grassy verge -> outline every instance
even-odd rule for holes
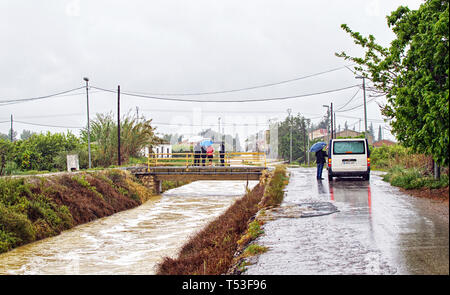
[[[91,172],[87,173],[65,174],[47,177],[36,177],[0,178],[0,253],[8,251],[14,248],[37,240],[56,235],[62,231],[83,223],[114,214],[114,213],[135,207],[149,199],[152,193],[131,174],[124,171],[111,169],[111,170]]]
[[[234,255],[239,247],[245,247],[251,241],[262,233],[259,223],[257,224],[248,221],[263,207],[278,204],[282,199],[282,190],[287,180],[285,167],[279,165],[271,174],[267,173],[262,176],[259,184],[252,191],[247,192],[245,196],[239,199],[220,216],[209,224],[189,240],[181,249],[176,259],[166,257],[158,267],[157,274],[164,275],[192,275],[199,274],[216,275],[226,273],[235,261]],[[264,251],[263,247],[252,246],[245,254],[248,255]]]
[[[427,175],[423,170],[415,168],[411,168],[407,169],[398,166],[388,170],[387,174],[383,175],[383,180],[384,180],[392,184],[391,185],[407,189],[418,189],[422,188],[433,189],[437,189],[449,186],[449,176],[444,174],[439,180],[435,179],[431,175]]]

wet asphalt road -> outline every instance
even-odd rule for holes
[[[315,168],[290,169],[291,176],[282,205],[277,209],[267,212],[264,216],[267,220],[263,227],[265,233],[254,242],[269,248],[267,252],[252,258],[245,274],[254,275],[272,274],[301,275],[336,275],[367,274],[371,275],[412,274],[449,274],[449,206],[438,201],[412,197],[404,194],[381,179],[380,173],[373,172],[369,182],[358,179],[334,179],[333,183],[328,183],[326,171],[324,171],[324,180],[318,182],[315,178]]]

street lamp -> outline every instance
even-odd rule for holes
[[[329,120],[329,112],[330,106],[326,105],[324,105],[322,106],[327,108],[327,117]],[[327,135],[329,140],[330,136],[329,138],[329,132],[331,129],[331,127],[330,129],[327,123]]]
[[[289,108],[290,109],[287,109],[288,114],[290,123],[290,159],[289,163],[292,163],[292,122],[291,111],[293,111]]]
[[[362,79],[363,81],[363,87],[364,105],[364,114],[365,128],[364,130],[365,134],[365,138],[367,138],[367,117],[366,100],[365,82],[365,77],[363,76],[357,76],[354,78],[358,79]]]
[[[89,169],[91,169],[91,154],[90,137],[90,127],[89,110],[89,101],[88,90],[88,86],[89,78],[85,77],[84,76],[83,80],[86,81],[86,86],[87,104],[87,122],[88,140],[88,151],[89,165]]]

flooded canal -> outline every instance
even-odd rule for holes
[[[175,257],[178,251],[191,235],[199,231],[202,227],[225,211],[238,198],[244,195],[246,181],[199,181],[168,191],[160,196],[156,196],[139,207],[118,213],[74,228],[64,232],[60,235],[29,244],[0,255],[0,274],[154,274],[158,263],[166,256]],[[258,181],[249,181],[249,188],[253,188]]]

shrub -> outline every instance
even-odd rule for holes
[[[258,255],[267,251],[268,249],[267,247],[258,245],[256,244],[251,244],[245,249],[243,253],[243,257]]]
[[[25,214],[19,213],[12,210],[8,210],[3,204],[0,204],[0,229],[3,233],[3,238],[7,237],[11,244],[9,245],[11,248],[17,245],[33,241],[35,238],[35,232],[31,223]]]
[[[255,239],[259,236],[265,232],[261,229],[262,222],[257,220],[253,220],[249,225],[246,233],[241,238],[237,243],[242,246]]]
[[[370,157],[372,166],[378,169],[388,169],[392,168],[396,166],[400,166],[404,168],[414,168],[423,169],[427,170],[430,169],[431,157],[422,154],[418,154],[411,152],[411,150],[399,144],[389,146],[385,145],[371,149]]]
[[[394,186],[398,186],[407,189],[416,189],[425,187],[432,189],[440,188],[448,186],[449,182],[449,178],[448,175],[442,175],[441,179],[437,180],[430,176],[426,176],[423,170],[415,169],[414,168],[408,169],[404,169],[398,166],[390,169],[388,173],[383,176],[383,180],[390,182]]]

